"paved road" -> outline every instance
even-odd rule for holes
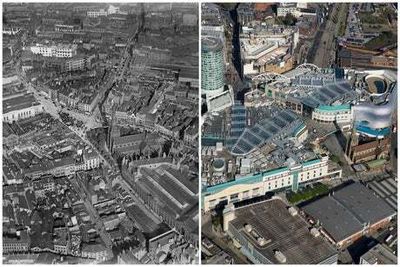
[[[61,111],[68,114],[72,117],[79,121],[81,121],[83,122],[86,129],[88,130],[100,127],[102,126],[101,123],[96,121],[96,117],[94,114],[90,115],[87,115],[82,112],[73,110],[69,110],[66,108],[62,108]]]
[[[327,137],[323,143],[332,154],[338,156],[340,160],[342,163],[341,167],[342,169],[342,176],[346,176],[351,175],[355,173],[354,171],[347,161],[342,145],[341,145],[336,134],[332,134]]]
[[[41,103],[44,108],[45,111],[55,118],[59,120],[60,120],[60,117],[58,113],[60,109],[60,107],[58,107],[53,103],[51,99],[44,95],[43,91],[45,91],[41,88],[35,88],[31,83],[27,83],[24,78],[20,76],[20,80],[24,82],[25,86],[28,90],[28,92],[34,93],[33,94],[37,101]]]
[[[96,231],[97,231],[104,242],[107,248],[111,249],[113,245],[110,234],[107,232],[102,221],[101,221],[99,216],[96,210],[90,202],[89,197],[88,199],[87,194],[83,188],[83,185],[79,182],[77,181],[76,177],[75,177],[70,180],[75,189],[79,194],[84,203],[86,210],[88,211],[91,218],[91,221],[95,223]]]
[[[397,167],[398,169],[397,162],[397,155],[396,157],[397,151],[396,152],[397,146],[397,133],[392,133],[392,141],[390,153],[390,163],[393,173],[397,174]]]
[[[336,37],[339,30],[340,24],[333,21],[335,17],[336,20],[343,19],[347,19],[345,15],[348,9],[348,5],[343,5],[342,3],[338,3],[333,5],[331,13],[328,19],[322,28],[318,30],[323,34],[320,39],[316,50],[309,52],[316,54],[312,63],[322,68],[330,67],[335,61],[336,45]]]
[[[62,123],[72,131],[78,136],[88,145],[94,150],[96,151],[101,158],[104,163],[110,168],[112,167],[109,163],[103,156],[92,144],[86,137],[86,133],[82,129],[78,129],[75,127],[65,125],[61,119],[59,113],[60,110],[61,112],[61,108],[59,105],[55,105],[53,101],[48,98],[44,96],[43,91],[39,90],[42,88],[35,88],[31,83],[27,83],[25,79],[22,77],[20,77],[20,80],[24,82],[26,87],[28,88],[28,91],[33,92],[33,93],[35,97],[44,107],[45,111],[58,120]]]

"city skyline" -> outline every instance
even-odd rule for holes
[[[202,87],[202,146],[202,203],[202,264],[395,264],[397,260],[397,21],[397,5],[388,3],[314,3],[300,2],[240,3],[202,3],[202,58]],[[225,76],[220,76],[220,70],[225,71]],[[225,86],[213,84],[216,80]]]
[[[3,2],[2,163],[3,264],[170,264],[175,265],[312,264],[397,264],[398,217],[397,144],[397,68],[398,2],[246,2],[178,1],[164,2],[19,2]]]
[[[3,263],[124,264],[195,264],[198,260],[198,123],[198,5],[193,3],[60,3],[3,3],[3,99]]]

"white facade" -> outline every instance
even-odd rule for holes
[[[58,244],[54,244],[54,250],[55,252],[60,254],[67,255],[69,251],[68,248],[68,243],[64,244],[66,245]]]
[[[298,3],[296,4],[282,4],[278,7],[277,8],[277,16],[280,17],[284,17],[288,14],[290,14],[297,18],[298,18],[304,15],[310,15],[315,16],[316,14],[315,12],[311,12],[308,10],[303,10],[307,8],[307,3]]]
[[[312,119],[315,120],[323,122],[329,122],[346,123],[350,123],[353,119],[353,113],[351,108],[347,109],[327,110],[319,109],[317,108],[313,110],[312,115]]]
[[[98,10],[87,11],[87,16],[91,18],[96,18],[102,16],[107,16],[108,14],[108,12],[106,10],[102,9]]]
[[[67,45],[49,46],[37,44],[36,46],[31,46],[31,52],[35,54],[39,54],[45,57],[51,57],[66,58],[70,58],[76,55],[77,46],[75,45]]]
[[[234,96],[233,89],[231,85],[228,85],[228,90],[216,93],[217,94],[208,95],[206,96],[206,100],[208,112],[215,112],[223,110],[233,105],[234,101]]]
[[[81,163],[76,165],[75,167],[75,171],[84,170],[89,170],[97,168],[100,166],[100,160],[98,156],[97,155],[88,158],[84,157],[84,161]]]
[[[20,28],[3,28],[3,34],[10,35],[14,35],[18,34],[21,30]]]
[[[55,26],[54,24],[55,30],[55,31],[60,32],[74,32],[79,30],[76,26],[72,25],[60,24],[56,24]]]
[[[249,63],[244,63],[243,66],[243,73],[245,76],[250,75],[255,75],[259,74],[259,71],[255,68],[254,67],[254,61],[250,61]]]
[[[23,119],[35,116],[36,115],[43,112],[43,107],[40,103],[40,105],[37,105],[21,109],[17,110],[10,111],[6,113],[3,114],[3,121],[6,122],[10,123]]]
[[[294,14],[297,13],[297,8],[295,4],[294,4],[290,6],[281,6],[277,7],[277,16],[280,17],[284,17],[288,14],[291,14],[295,16]]]
[[[228,204],[239,201],[252,198],[263,195],[267,192],[273,191],[293,186],[293,183],[298,184],[304,183],[330,176],[337,176],[341,177],[341,170],[329,172],[328,167],[328,155],[319,160],[311,163],[295,166],[288,168],[283,168],[277,171],[269,171],[252,177],[254,182],[250,183],[237,183],[230,186],[228,184],[224,189],[223,185],[214,186],[215,189],[219,186],[223,188],[211,193],[203,192],[204,201],[203,202],[203,209],[206,212],[212,209],[219,203],[226,200]],[[237,180],[243,179],[245,178],[237,178]],[[211,187],[211,192],[213,187]]]

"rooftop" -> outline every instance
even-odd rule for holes
[[[275,257],[275,253],[278,249],[286,258],[286,264],[317,264],[337,254],[336,249],[321,237],[315,237],[311,234],[305,221],[301,219],[298,215],[292,216],[289,212],[284,202],[278,199],[274,199],[252,205],[243,207],[235,210],[236,219],[230,222],[229,229],[233,226],[238,232],[248,243],[252,245],[253,249],[272,262],[276,264],[281,262]],[[266,243],[260,246],[253,236],[246,231],[244,225],[251,225],[254,232],[265,239]]]
[[[370,264],[391,264],[396,265],[397,263],[397,258],[389,249],[384,246],[380,244],[378,244],[361,256],[361,260],[367,261]]]
[[[320,223],[325,230],[329,233],[334,240],[338,242],[362,230],[365,224],[373,224],[396,214],[396,211],[389,206],[385,201],[378,197],[370,190],[359,183],[354,183],[336,191],[331,195],[324,197],[304,206],[304,211],[315,219],[320,221]]]
[[[270,114],[270,116],[258,122],[251,127],[246,128],[241,134],[233,145],[231,150],[233,154],[237,154],[240,155],[247,154],[256,148],[267,143],[279,135],[291,135],[296,128],[302,123],[298,118],[299,117],[292,112],[287,110],[278,110],[275,112]]]
[[[349,111],[351,107],[350,106],[349,104],[346,104],[342,105],[333,105],[335,106],[322,105],[318,107],[318,110],[323,111],[328,111],[326,112],[333,111]]]
[[[36,100],[32,94],[24,94],[24,95],[6,99],[7,100],[3,100],[3,114],[4,114],[17,110],[28,108],[39,104],[37,102]]]
[[[238,178],[234,180],[224,183],[219,184],[212,186],[207,187],[205,191],[205,193],[215,193],[230,187],[237,184],[250,184],[259,182],[263,180],[263,177],[268,177],[276,175],[285,172],[286,172],[290,169],[287,167],[279,167],[281,168],[272,169],[265,171],[265,172],[252,174],[248,176]],[[303,163],[303,166],[307,166],[321,162],[321,160],[319,159],[312,159],[314,160],[310,160]]]
[[[222,43],[220,39],[212,37],[201,38],[201,44],[202,52],[218,51],[222,50]]]

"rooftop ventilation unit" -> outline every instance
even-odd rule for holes
[[[310,229],[310,232],[313,237],[317,237],[320,236],[320,232],[315,228],[314,227]]]
[[[246,231],[246,232],[251,233],[252,231],[252,226],[249,224],[245,224],[244,227]]]
[[[297,209],[293,207],[289,207],[288,210],[288,212],[292,215],[290,216],[294,216],[298,215],[298,213]]]
[[[265,238],[261,237],[260,236],[257,240],[257,243],[261,246],[263,246],[267,244],[267,242]]]
[[[286,263],[287,259],[285,255],[280,251],[279,250],[275,250],[274,253],[275,258],[280,262],[278,263]]]

